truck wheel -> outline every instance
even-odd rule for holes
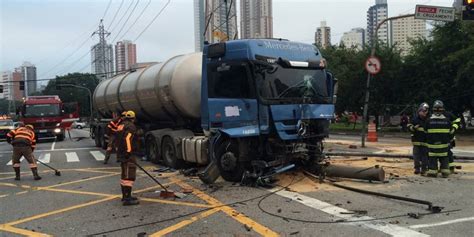
[[[178,159],[175,145],[171,137],[167,136],[163,138],[161,149],[164,164],[172,168],[177,169],[178,169],[184,166],[184,161]]]
[[[106,140],[105,135],[102,129],[101,132],[101,146],[102,144],[101,148],[105,150],[107,149],[108,143]]]
[[[158,163],[160,158],[159,156],[158,149],[158,145],[157,145],[155,137],[151,136],[148,136],[146,140],[145,145],[146,157],[147,155],[148,159],[154,163]]]
[[[97,147],[101,147],[102,145],[101,146],[101,141],[100,137],[99,130],[98,128],[95,128],[93,133],[94,135],[95,146]]]
[[[65,135],[63,134],[59,134],[56,136],[56,140],[59,141],[63,141],[65,137]]]
[[[238,146],[234,143],[228,139],[226,139],[221,143],[217,144],[216,151],[215,155],[217,160],[217,166],[223,179],[230,182],[241,182],[243,174],[245,170],[243,163],[239,159]]]

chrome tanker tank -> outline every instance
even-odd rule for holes
[[[97,111],[104,117],[111,117],[113,112],[128,110],[132,110],[136,112],[138,118],[150,121],[157,121],[155,120],[167,121],[175,119],[178,117],[192,119],[196,119],[200,117],[201,84],[202,62],[202,53],[194,53],[174,57],[162,63],[158,63],[144,68],[140,68],[133,72],[125,73],[103,81],[98,85],[94,92],[94,105]]]

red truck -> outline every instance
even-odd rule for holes
[[[24,99],[23,103],[19,109],[20,119],[24,124],[33,124],[36,134],[39,139],[55,138],[59,141],[64,140],[66,130],[69,129],[74,121],[78,120],[79,116],[77,105],[77,103],[64,104],[57,95],[48,95],[46,96],[30,96]]]

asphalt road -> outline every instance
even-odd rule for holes
[[[39,165],[42,180],[34,182],[25,160],[22,165],[22,181],[14,181],[12,167],[8,164],[11,154],[11,147],[4,142],[0,143],[0,236],[38,236],[42,234],[58,236],[84,236],[88,235],[109,236],[280,236],[472,236],[474,216],[473,194],[474,167],[470,164],[463,164],[463,170],[447,179],[435,179],[411,175],[411,161],[385,162],[394,167],[387,174],[388,183],[374,183],[346,180],[339,183],[351,186],[407,197],[424,199],[443,207],[443,211],[453,211],[439,214],[430,214],[423,205],[403,202],[346,191],[327,184],[320,184],[296,171],[279,176],[279,185],[271,189],[245,187],[220,180],[212,186],[203,185],[197,178],[185,177],[177,172],[156,172],[158,165],[142,161],[142,165],[171,189],[177,191],[193,191],[179,199],[162,199],[155,191],[160,190],[143,172],[139,172],[134,192],[140,199],[140,205],[125,207],[121,205],[119,181],[120,175],[118,164],[113,161],[106,165],[102,164],[103,152],[95,148],[86,130],[72,130],[72,138],[61,142],[45,142],[38,144],[35,156],[62,171],[59,177],[46,167]],[[335,143],[352,142],[350,137],[341,136],[328,141],[328,146],[337,149]],[[427,214],[418,219],[408,217],[408,213]],[[391,143],[389,139],[380,144],[382,150]],[[392,141],[398,147],[397,141]]]

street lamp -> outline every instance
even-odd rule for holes
[[[72,87],[84,89],[88,91],[89,96],[90,104],[89,102],[90,108],[90,114],[89,125],[92,121],[93,112],[92,99],[92,93],[90,89],[86,87],[81,86],[72,84],[57,84],[58,87]]]

